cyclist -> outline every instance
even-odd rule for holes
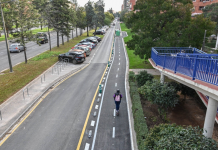
[[[119,89],[118,88],[115,94],[114,92],[114,97],[113,95],[116,107],[116,114],[118,117],[119,113],[119,109],[122,97],[122,94],[121,94]]]

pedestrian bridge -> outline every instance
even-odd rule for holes
[[[207,110],[204,125],[204,135],[208,137],[212,137],[215,120],[218,122],[217,108],[218,106],[218,54],[208,54],[196,48],[188,47],[153,47],[151,50],[151,58],[149,60],[153,67],[161,72],[161,82],[164,82],[164,76],[168,76],[170,78],[174,79],[174,80],[192,88],[196,90],[197,93],[207,108]]]

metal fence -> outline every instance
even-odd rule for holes
[[[179,48],[173,47],[175,48],[169,47],[153,47],[151,50],[151,58],[156,65],[163,67],[163,69],[167,68],[168,69],[174,71],[174,73],[179,73],[192,77],[193,80],[197,79],[200,80],[216,85],[218,85],[218,54],[208,54],[198,49],[194,48],[190,48],[180,47]]]

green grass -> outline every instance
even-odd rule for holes
[[[137,55],[134,54],[134,50],[130,50],[126,45],[127,54],[128,52],[129,62],[129,69],[153,69],[153,68],[149,62],[148,60],[142,59]],[[124,23],[122,23],[121,25],[120,23],[121,29],[122,31],[126,31],[128,35],[128,36],[124,38],[124,41],[125,43],[132,39],[132,35],[135,34],[131,32],[131,29],[128,29]]]
[[[48,30],[47,26],[46,28],[42,28],[42,31],[41,28],[37,29],[31,30],[33,33],[34,34],[38,33],[39,32],[47,32]],[[0,37],[0,41],[4,41],[5,39],[5,35],[3,35]],[[12,35],[10,33],[9,36],[8,40],[12,39]],[[49,29],[49,31],[52,31],[54,29]]]
[[[49,50],[29,60],[27,64],[23,63],[13,67],[13,73],[11,73],[7,70],[1,73],[0,76],[0,103],[4,102],[6,100],[34,79],[53,65],[58,61],[58,57],[57,56],[62,53],[68,52],[70,48],[79,42],[83,39],[87,37],[85,32],[83,35],[70,40],[69,42],[65,42],[63,46],[61,43],[59,47],[54,47],[50,52]],[[90,36],[95,31],[93,30],[89,31]],[[103,38],[103,36],[100,37]]]

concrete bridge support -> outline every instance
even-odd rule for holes
[[[159,72],[161,73],[160,80],[161,83],[164,83],[165,77],[163,73],[164,72]]]
[[[213,138],[212,137],[214,126],[216,114],[217,113],[218,101],[217,101],[214,99],[210,97],[209,98],[208,105],[205,119],[204,126],[204,135],[209,138]]]

